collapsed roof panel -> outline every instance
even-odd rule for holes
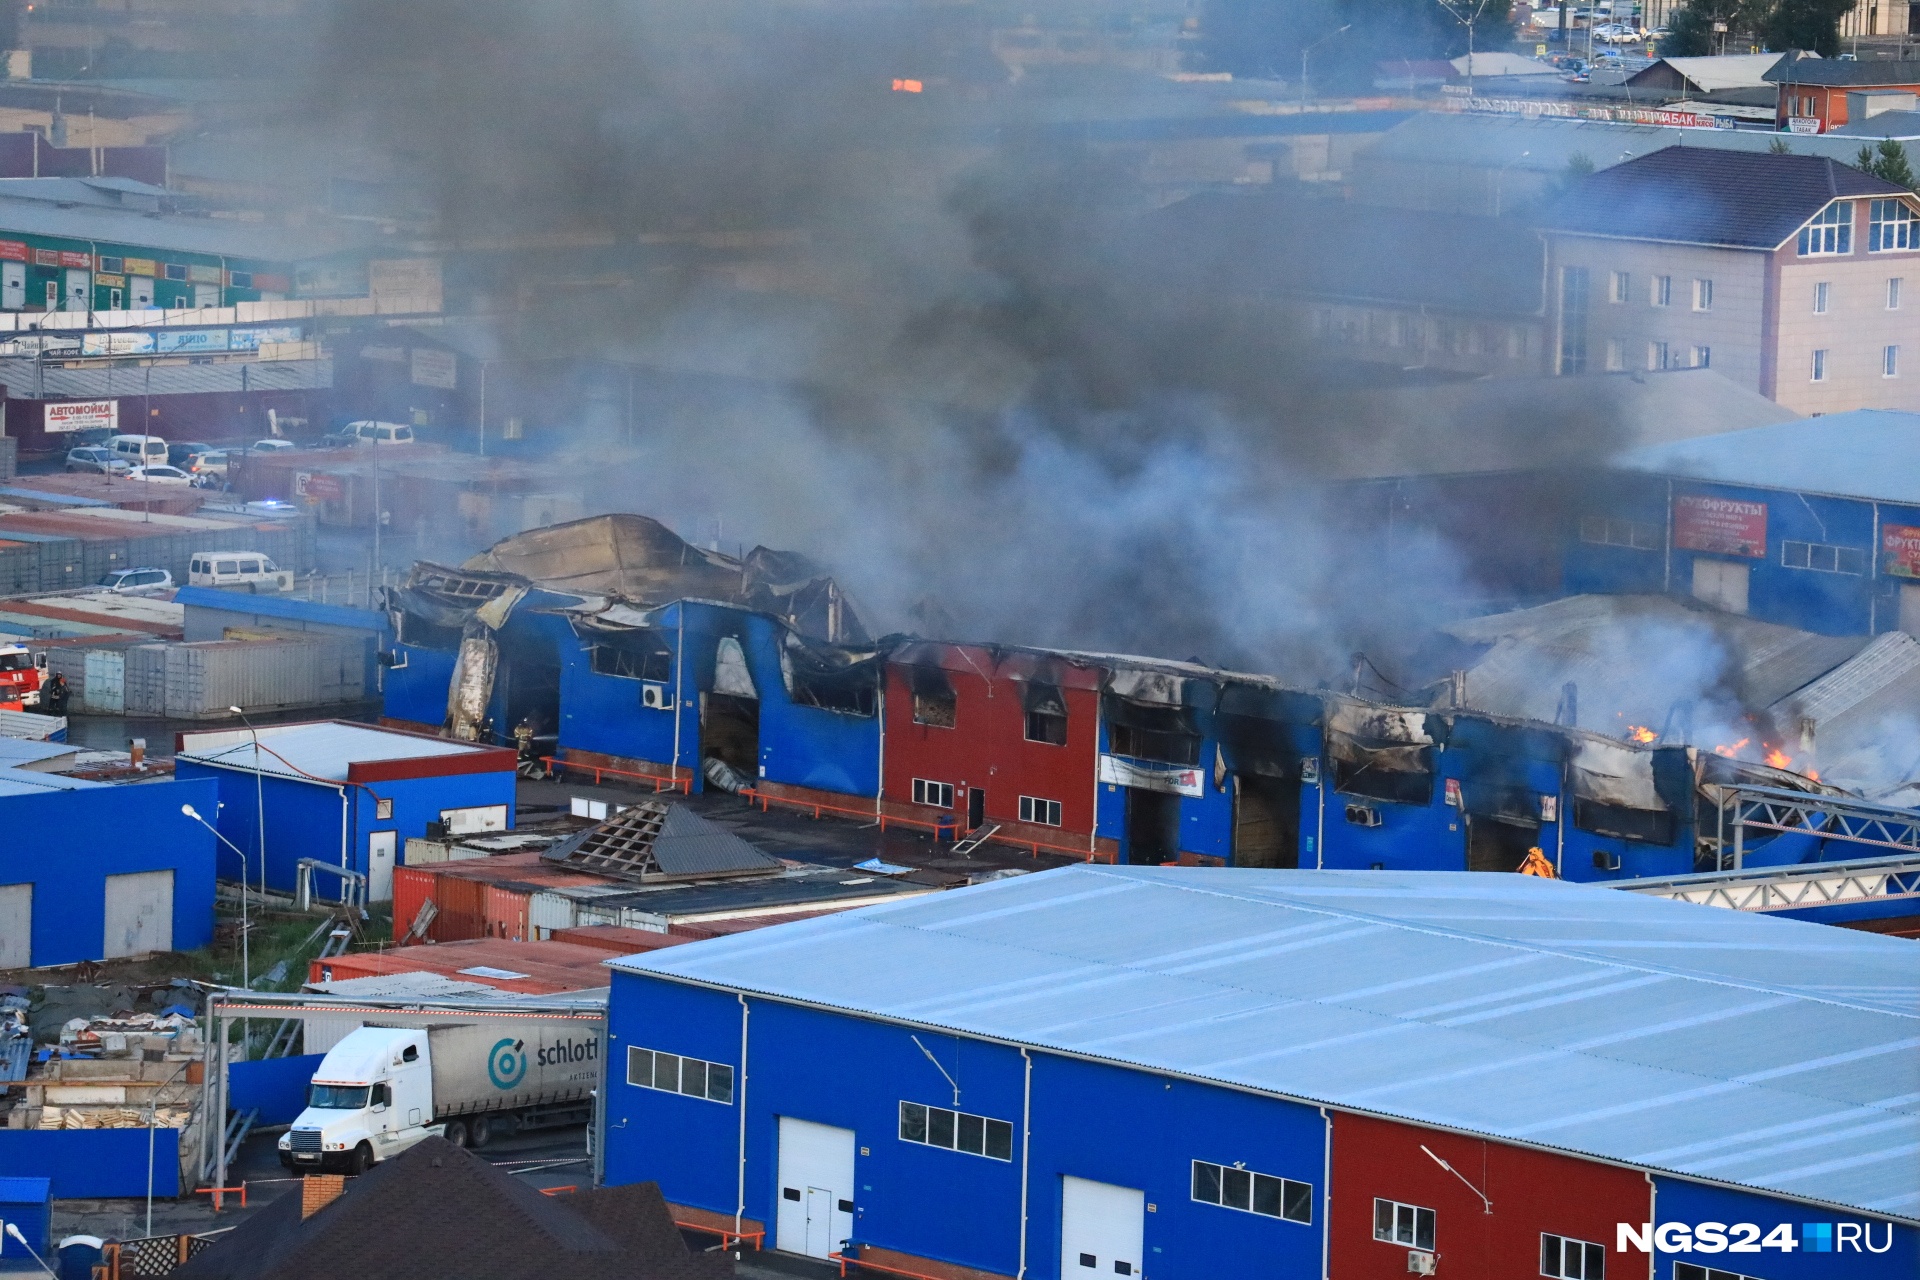
[[[643,799],[615,816],[559,842],[541,855],[543,859],[567,868],[648,883],[671,880],[776,874],[785,864],[683,806]]]

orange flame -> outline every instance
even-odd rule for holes
[[[923,92],[924,86],[922,81],[915,79],[903,79],[897,78],[892,81],[892,90],[896,92],[917,93]]]
[[[1712,748],[1713,752],[1722,757],[1731,758],[1737,755],[1737,753],[1749,744],[1751,738],[1743,738],[1733,743],[1716,745]]]
[[[1793,759],[1777,747],[1773,747],[1768,750],[1764,758],[1765,763],[1773,768],[1784,769],[1790,768]]]
[[[1628,736],[1631,741],[1642,744],[1655,742],[1659,735],[1649,727],[1640,725],[1628,725]]]

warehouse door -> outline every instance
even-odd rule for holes
[[[105,883],[105,923],[103,956],[110,959],[172,950],[172,930],[174,875],[173,870],[107,875]]]
[[[1749,566],[1743,563],[1696,557],[1693,563],[1691,594],[1700,601],[1723,611],[1743,615],[1748,612],[1749,590]]]
[[[783,1116],[779,1120],[778,1178],[780,1191],[776,1225],[776,1249],[823,1259],[841,1250],[853,1233],[855,1146],[856,1136],[853,1131]]]
[[[758,700],[728,694],[711,692],[700,694],[700,726],[702,759],[719,759],[751,784],[759,775]]]
[[[0,307],[9,310],[19,310],[25,308],[25,264],[17,262],[0,263]]]
[[[1467,814],[1464,818],[1467,828],[1467,869],[1471,871],[1516,872],[1530,849],[1540,845],[1540,830],[1538,826],[1517,824],[1478,814]]]
[[[976,786],[968,790],[968,813],[967,826],[969,831],[978,829],[985,823],[985,813],[986,793],[984,788]]]
[[[67,270],[64,274],[64,285],[63,310],[70,312],[83,312],[91,309],[91,296],[92,278],[90,272],[83,270]]]
[[[1062,1182],[1062,1249],[1060,1270],[1061,1280],[1097,1276],[1132,1276],[1140,1274],[1144,1231],[1144,1195],[1142,1191],[1064,1175]]]
[[[32,883],[0,885],[0,969],[27,968],[31,963]]]
[[[151,309],[154,305],[154,282],[151,278],[139,277],[131,277],[129,281],[130,304],[133,309]]]
[[[1175,859],[1179,850],[1179,821],[1180,799],[1178,795],[1130,787],[1126,791],[1127,862],[1136,865],[1159,865]]]
[[[393,896],[393,881],[397,836],[393,830],[369,833],[367,869],[368,877],[368,901],[373,902],[390,902]]]
[[[1233,854],[1232,864],[1239,867],[1297,868],[1301,786],[1297,775],[1283,779],[1259,775],[1236,775]]]

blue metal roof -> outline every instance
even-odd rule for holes
[[[1920,1214],[1920,968],[1908,941],[1528,877],[1479,873],[1324,872],[1090,866],[1060,869],[619,959],[615,968],[1053,1050],[1911,1219]]]
[[[0,766],[0,797],[42,795],[60,791],[71,791],[104,787],[110,784],[70,777],[55,773],[30,770],[8,766]]]
[[[389,626],[387,615],[383,612],[285,597],[247,593],[206,587],[186,586],[174,595],[174,603],[189,607],[198,607],[265,617],[275,617],[383,633]]]
[[[1920,414],[1889,410],[1862,409],[1631,449],[1617,456],[1616,467],[1713,482],[1895,502],[1920,504],[1920,469],[1912,464],[1920,449]]]

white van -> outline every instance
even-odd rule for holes
[[[105,446],[111,453],[127,462],[130,466],[161,465],[169,463],[168,444],[163,438],[151,435],[120,434],[109,437]]]
[[[412,425],[363,420],[346,424],[335,434],[345,444],[371,443],[412,444],[416,438]]]
[[[267,556],[254,552],[208,552],[193,553],[189,567],[189,586],[245,589],[256,593],[283,592],[292,590],[293,572],[278,569]]]

